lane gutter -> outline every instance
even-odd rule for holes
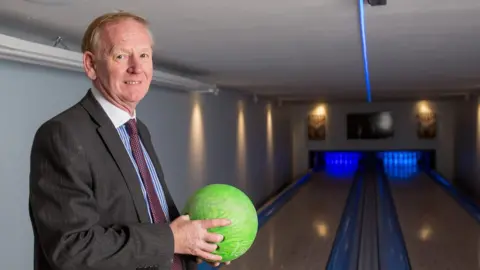
[[[378,233],[379,229],[378,222],[378,214],[377,207],[378,203],[377,196],[377,185],[375,168],[367,170],[365,177],[365,202],[363,207],[362,227],[360,253],[358,259],[358,270],[379,270],[379,251],[379,242]]]
[[[434,182],[441,186],[446,193],[450,195],[453,199],[457,201],[457,203],[479,223],[480,223],[480,207],[474,203],[474,202],[463,195],[444,177],[440,173],[435,170],[431,169],[432,170],[426,169],[425,172]]]
[[[402,231],[399,223],[394,201],[391,192],[391,188],[382,166],[367,168],[361,166],[352,185],[336,235],[327,266],[325,270],[378,270],[382,269],[397,270],[412,270]]]
[[[381,164],[377,170],[378,194],[377,194],[379,203],[378,204],[379,244],[379,255],[380,269],[399,270],[411,270],[411,264],[402,231],[391,190],[391,186],[383,168]]]
[[[335,238],[325,270],[357,270],[357,263],[360,252],[360,238],[362,230],[361,224],[363,213],[365,197],[364,171],[360,166],[356,173],[346,201],[339,226],[338,226]]]

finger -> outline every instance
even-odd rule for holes
[[[217,267],[221,264],[218,262],[209,262],[210,265],[214,267]]]
[[[218,247],[216,244],[214,244],[203,242],[204,243],[200,244],[199,248],[204,251],[207,252],[211,253],[215,251]]]
[[[206,232],[203,238],[204,241],[212,243],[219,243],[223,241],[224,237],[223,235],[215,233],[210,233]]]
[[[230,265],[231,261],[227,261],[226,263],[225,261],[225,265]]]
[[[197,252],[197,256],[205,260],[213,262],[221,261],[222,257],[218,255],[207,252],[200,250]]]
[[[190,219],[189,215],[182,215],[178,217],[174,220],[176,220],[189,221]]]
[[[228,219],[212,219],[208,220],[202,220],[202,226],[204,229],[208,229],[210,228],[227,226],[231,224],[231,221]]]
[[[214,267],[218,267],[220,264],[220,262],[206,262],[209,264]],[[201,264],[203,261],[202,259],[197,257],[196,259],[197,263],[197,264]]]

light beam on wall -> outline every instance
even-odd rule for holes
[[[203,117],[201,107],[199,94],[193,94],[193,106],[191,118],[190,131],[190,145],[189,149],[190,167],[190,177],[193,181],[195,186],[194,189],[200,188],[203,183],[205,175],[206,158],[205,157],[205,145],[204,134]]]
[[[266,133],[267,139],[266,137],[267,143],[267,177],[269,185],[269,188],[268,193],[273,192],[274,186],[274,151],[273,130],[272,108],[272,104],[267,104],[267,122]]]
[[[477,149],[477,153],[480,152],[480,103],[477,108],[477,124],[476,131],[477,135],[476,139],[477,141],[476,145]]]
[[[237,125],[237,171],[238,179],[241,189],[242,187],[245,192],[247,188],[246,157],[246,130],[245,123],[244,108],[244,104],[242,100],[239,100],[237,110],[238,108]]]

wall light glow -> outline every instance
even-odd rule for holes
[[[267,152],[267,177],[269,185],[269,188],[268,192],[272,192],[274,188],[274,151],[273,130],[272,108],[271,104],[267,104],[267,125],[266,130]]]
[[[247,187],[246,158],[246,131],[244,111],[244,104],[242,100],[238,100],[238,105],[237,130],[237,163],[238,179],[241,186],[245,191]]]
[[[203,119],[199,97],[194,95],[194,101],[192,113],[191,117],[190,132],[189,158],[190,162],[190,177],[194,182],[195,189],[201,187],[203,183],[205,176],[205,159],[205,145],[204,132]]]
[[[477,135],[477,143],[476,145],[477,149],[477,153],[480,152],[480,142],[479,144],[480,140],[480,105],[478,105],[477,110],[477,129],[476,127]]]
[[[322,116],[326,115],[326,110],[324,105],[318,105],[314,110],[312,113],[314,115],[318,116]]]
[[[432,112],[432,110],[428,102],[426,101],[419,101],[417,105],[418,112],[421,114],[427,114]]]

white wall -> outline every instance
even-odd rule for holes
[[[465,192],[470,196],[480,198],[480,167],[478,162],[480,155],[480,125],[478,125],[479,117],[479,104],[480,100],[473,99],[470,101],[458,102],[457,107],[456,133],[455,136],[456,143],[455,152],[455,183]]]
[[[272,132],[267,131],[267,105],[263,102],[253,105],[252,98],[232,93],[222,93],[218,96],[199,96],[198,101],[201,114],[197,113],[192,125],[192,115],[195,99],[193,95],[184,93],[165,91],[153,88],[138,108],[138,115],[149,127],[154,144],[164,169],[167,183],[175,201],[180,209],[184,206],[186,199],[194,190],[208,183],[228,183],[239,187],[246,191],[256,204],[265,200],[277,189],[291,180],[291,136],[288,130],[290,126],[288,113],[272,106]],[[0,60],[0,75],[2,99],[0,99],[0,114],[3,118],[0,135],[0,197],[1,213],[0,232],[0,269],[23,270],[32,269],[33,259],[33,238],[28,212],[29,157],[32,140],[35,132],[41,123],[75,103],[85,94],[91,84],[82,73],[68,72]],[[244,122],[239,123],[238,103],[244,99]],[[245,137],[237,137],[238,126],[245,131]],[[202,126],[199,120],[203,123],[203,134],[191,132]],[[267,140],[270,134],[272,142]]]
[[[437,169],[449,179],[453,176],[454,164],[453,152],[454,148],[455,108],[454,103],[440,102],[430,103],[431,108],[437,112],[437,138],[433,140],[421,140],[417,138],[415,116],[417,103],[413,102],[399,102],[397,103],[344,103],[326,104],[326,131],[326,141],[308,141],[307,134],[307,115],[316,106],[292,106],[291,111],[293,134],[293,169],[296,174],[308,168],[308,151],[313,149],[318,150],[375,150],[398,149],[435,149],[437,156]],[[392,111],[395,123],[395,136],[389,139],[381,140],[346,140],[346,114],[353,112],[372,112],[374,111]]]
[[[265,102],[253,103],[253,98],[221,92],[219,96],[180,94],[176,92],[160,91],[151,91],[140,107],[138,112],[151,131],[156,149],[163,166],[167,182],[179,207],[182,207],[188,196],[201,186],[210,183],[226,183],[234,185],[246,191],[258,205],[270,194],[291,179],[291,136],[288,112],[271,105],[272,131],[267,131],[268,106]],[[267,136],[271,133],[271,143]]]

